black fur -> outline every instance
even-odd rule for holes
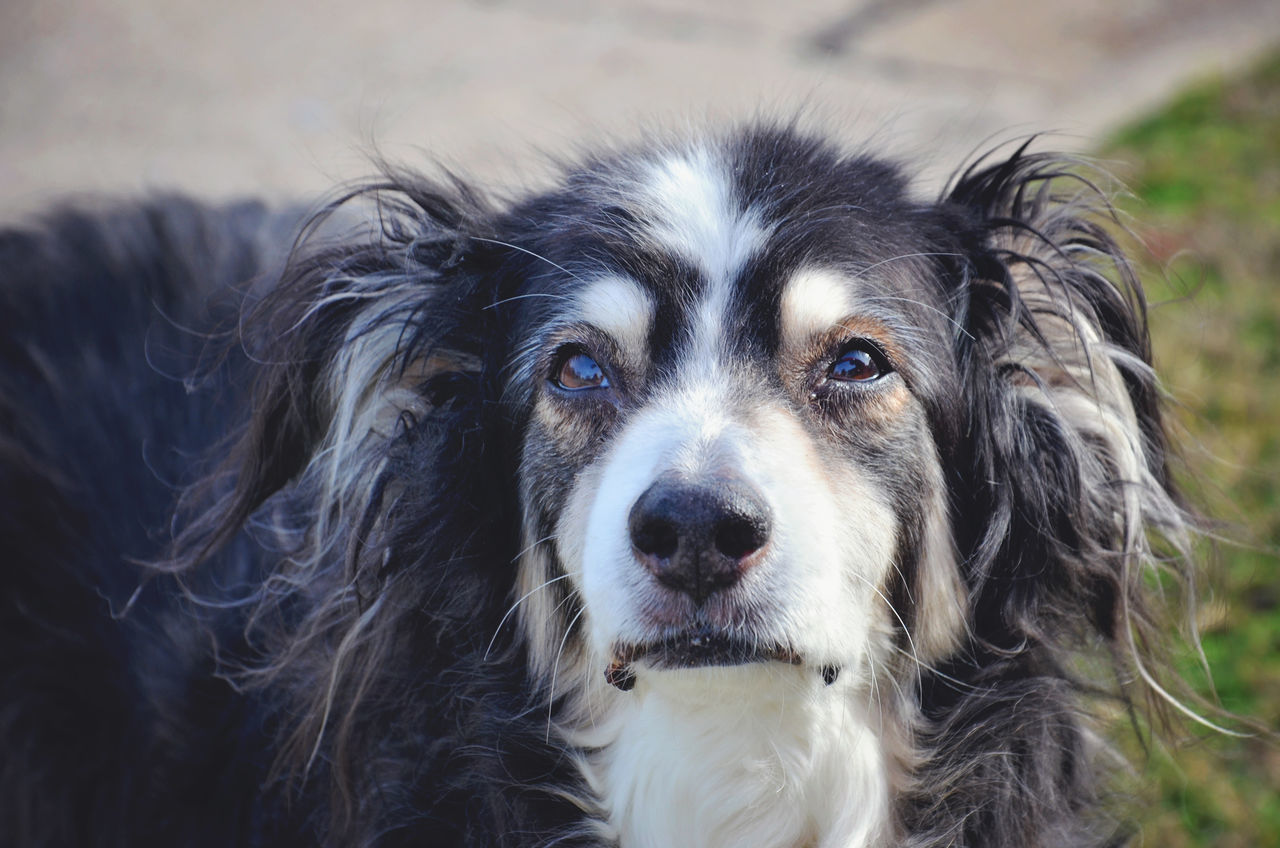
[[[621,155],[570,171],[562,188],[497,208],[461,183],[395,172],[309,221],[251,206],[206,208],[175,198],[89,214],[63,210],[36,227],[0,235],[0,542],[4,555],[0,618],[0,842],[9,845],[591,845],[590,796],[571,756],[548,730],[557,706],[527,672],[521,635],[509,620],[523,512],[552,514],[567,480],[520,481],[519,458],[529,410],[528,389],[508,383],[520,339],[547,317],[584,267],[612,267],[642,279],[691,279],[693,271],[632,242],[636,214],[607,190],[631,160]],[[768,282],[814,249],[841,255],[919,254],[901,273],[917,305],[902,308],[924,331],[916,381],[945,470],[963,579],[970,591],[966,642],[937,668],[911,669],[921,762],[896,810],[907,846],[1107,845],[1118,833],[1096,809],[1103,792],[1080,715],[1089,695],[1142,689],[1128,640],[1157,643],[1133,564],[1141,553],[1116,518],[1132,508],[1109,447],[1020,389],[1079,375],[1010,363],[1010,352],[1036,346],[1041,364],[1071,357],[1029,287],[1048,292],[1058,313],[1082,319],[1138,364],[1150,361],[1141,292],[1097,212],[1065,187],[1079,178],[1054,159],[1022,151],[964,174],[938,203],[911,198],[903,171],[788,130],[753,128],[728,139],[744,205],[767,201],[779,233],[747,277],[754,326],[769,326],[780,295]],[[395,358],[377,379],[412,396],[382,439],[353,438],[336,486],[316,461],[344,424],[331,381],[340,355],[391,332]],[[1121,369],[1152,486],[1136,498],[1145,532],[1180,534],[1185,520],[1171,496],[1154,377],[1138,366]],[[918,528],[899,541],[903,581],[892,594],[909,623],[912,566],[922,542]],[[1114,681],[1077,681],[1068,672],[1079,651],[1101,654]],[[650,346],[661,351],[680,326],[657,320]],[[343,210],[365,200],[373,225],[348,225]],[[748,336],[763,351],[778,345],[768,334]]]

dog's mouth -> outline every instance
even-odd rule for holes
[[[779,662],[791,665],[801,665],[804,659],[794,648],[784,645],[751,640],[716,631],[700,630],[678,634],[651,642],[618,644],[614,646],[612,660],[605,672],[606,682],[622,691],[628,691],[635,686],[637,664],[642,661],[646,667],[659,670],[736,666],[754,663]],[[834,682],[839,671],[837,666],[822,666],[821,674],[828,685]]]
[[[629,665],[644,660],[647,665],[660,669],[695,668],[713,666],[731,666],[757,662],[778,661],[797,665],[803,660],[795,650],[785,646],[760,642],[710,630],[699,630],[681,633],[653,642],[614,646],[614,661]]]

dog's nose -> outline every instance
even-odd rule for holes
[[[703,602],[710,594],[733,585],[759,557],[752,557],[768,543],[771,526],[770,510],[757,491],[745,482],[734,478],[719,477],[693,481],[667,476],[657,480],[635,502],[629,516],[629,532],[637,558],[661,583],[688,595],[697,603]]]

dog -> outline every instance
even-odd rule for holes
[[[211,206],[176,197],[61,211],[0,238],[0,497],[4,551],[0,825],[7,845],[730,846],[745,848],[1103,845],[1124,840],[1090,706],[1143,708],[1164,698],[1151,570],[1186,567],[1193,521],[1173,485],[1140,283],[1117,240],[1115,218],[1079,163],[1021,146],[972,163],[934,200],[914,194],[909,167],[837,145],[792,123],[763,123],[615,148],[565,166],[556,185],[497,201],[451,173],[432,177],[393,168],[310,214],[251,203]]]

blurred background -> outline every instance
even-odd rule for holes
[[[1151,291],[1157,366],[1167,381],[1187,458],[1186,485],[1226,538],[1206,572],[1200,623],[1218,697],[1225,706],[1280,729],[1280,135],[1280,3],[1275,0],[809,0],[457,0],[292,3],[285,0],[5,0],[0,5],[0,221],[13,222],[70,196],[180,189],[212,200],[246,196],[309,201],[343,179],[368,175],[373,152],[406,164],[442,163],[504,189],[536,186],[549,174],[548,157],[662,128],[799,113],[853,143],[918,163],[923,190],[933,191],[975,149],[1035,132],[1052,133],[1041,145],[1095,155],[1131,189],[1120,203],[1133,222]],[[1129,789],[1141,799],[1145,846],[1280,846],[1280,745],[1191,731],[1187,740],[1132,751],[1136,764]],[[1214,690],[1188,652],[1182,670],[1208,698]]]
[[[422,0],[312,0],[5,0],[0,5],[0,212],[10,218],[64,192],[180,187],[204,196],[259,195],[296,198],[368,172],[372,146],[395,159],[420,160],[427,154],[505,185],[535,179],[543,170],[543,151],[562,152],[585,142],[634,135],[636,128],[805,110],[858,142],[870,139],[890,152],[924,160],[937,179],[986,139],[1045,130],[1062,134],[1053,143],[1089,150],[1105,131],[1169,95],[1190,77],[1238,67],[1280,34],[1280,4],[1272,0],[804,0]]]

